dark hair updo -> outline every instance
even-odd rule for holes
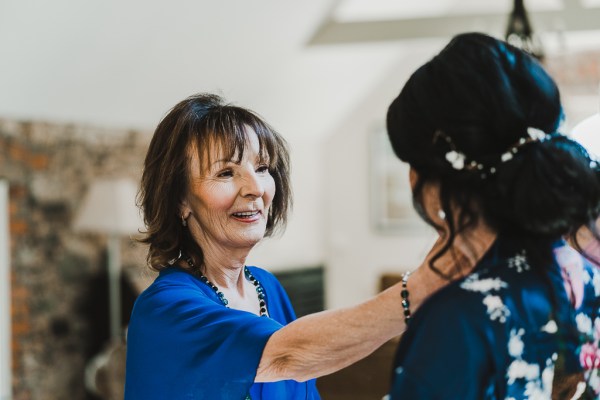
[[[599,214],[600,184],[598,169],[582,146],[557,132],[563,116],[559,92],[555,83],[538,62],[526,53],[500,40],[478,33],[456,35],[438,55],[414,72],[396,99],[391,103],[387,115],[387,129],[395,154],[414,168],[418,176],[413,192],[413,201],[418,212],[429,224],[436,226],[423,208],[423,188],[428,183],[439,184],[441,206],[446,215],[451,215],[451,208],[456,206],[459,211],[456,226],[452,218],[448,218],[449,237],[438,257],[450,247],[457,233],[483,219],[493,230],[521,238],[535,265],[548,261],[551,254],[551,242],[564,235],[571,235],[582,226],[587,226],[595,232],[594,223]],[[466,167],[453,165],[448,157],[451,152],[462,154]],[[547,135],[540,140],[530,140],[528,134],[532,128]],[[515,149],[509,160],[503,161],[503,154]],[[549,246],[538,246],[543,241]]]

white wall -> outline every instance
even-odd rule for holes
[[[9,235],[8,222],[8,183],[4,180],[0,179],[0,400],[9,400],[11,397],[11,355],[10,292]]]
[[[385,128],[385,114],[390,103],[397,95],[411,72],[431,56],[437,47],[426,46],[420,51],[410,51],[411,57],[402,59],[381,81],[379,85],[357,105],[355,109],[332,134],[323,146],[322,156],[325,161],[324,173],[326,178],[325,192],[326,206],[325,230],[326,234],[325,255],[327,270],[327,306],[334,308],[351,305],[369,298],[377,292],[380,275],[385,272],[397,272],[414,268],[419,265],[434,239],[433,231],[426,227],[395,234],[385,234],[377,231],[370,220],[369,137],[375,130]]]
[[[323,265],[325,250],[323,215],[325,206],[324,197],[321,189],[323,181],[323,160],[320,156],[318,141],[310,140],[305,141],[294,141],[289,143],[292,163],[292,186],[294,198],[294,205],[289,220],[287,228],[281,235],[265,239],[252,251],[247,261],[248,264],[261,266],[271,271],[278,271],[290,269]]]
[[[419,265],[433,240],[433,232],[427,228],[410,230],[402,234],[384,234],[375,230],[370,219],[369,137],[374,130],[384,127],[385,113],[390,102],[398,93],[405,81],[415,68],[431,57],[440,48],[440,43],[429,41],[406,46],[404,53],[398,50],[398,59],[404,54],[411,54],[400,59],[392,70],[384,71],[349,114],[344,117],[338,126],[322,139],[307,138],[290,140],[292,163],[292,180],[295,202],[288,228],[282,236],[264,240],[252,251],[247,263],[262,266],[272,271],[276,271],[323,264],[326,269],[326,304],[328,308],[348,306],[367,299],[377,292],[379,280],[382,273],[412,269]]]

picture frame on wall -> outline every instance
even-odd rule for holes
[[[423,222],[414,209],[412,201],[412,193],[409,178],[409,166],[396,157],[389,141],[385,128],[381,127],[373,130],[369,137],[369,159],[370,171],[369,175],[371,224],[375,231],[382,234],[405,234],[413,232],[422,232],[429,227]]]

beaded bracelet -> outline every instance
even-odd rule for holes
[[[401,304],[402,304],[405,320],[406,325],[411,318],[410,304],[409,297],[409,292],[407,286],[408,279],[412,271],[408,271],[403,273],[401,283],[402,281],[402,289],[401,294],[402,300]]]

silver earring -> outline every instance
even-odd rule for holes
[[[178,256],[174,258],[169,260],[168,263],[170,265],[174,265],[182,256],[182,252],[180,248]]]
[[[181,215],[181,218],[182,226],[187,227],[187,222],[183,215]]]
[[[446,216],[445,212],[444,211],[440,209],[438,212],[438,217],[443,220],[445,220]]]

